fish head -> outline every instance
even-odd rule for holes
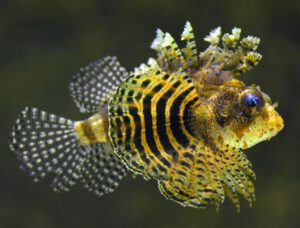
[[[272,103],[270,97],[259,88],[261,87],[254,85],[246,86],[242,83],[238,83],[239,86],[224,86],[217,91],[208,101],[209,107],[212,124],[211,125],[210,137],[224,145],[242,149],[247,149],[265,140],[269,140],[284,128],[284,122],[282,118],[276,110],[278,103]]]

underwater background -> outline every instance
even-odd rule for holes
[[[295,0],[256,0],[248,1],[158,0],[111,1],[91,0],[54,0],[50,1],[34,0],[0,0],[0,184],[0,227],[44,227],[144,227],[275,227],[300,227],[300,91],[300,29],[300,2]],[[279,112],[285,120],[285,128],[269,142],[264,142],[246,151],[257,176],[255,183],[257,200],[251,209],[245,200],[241,198],[241,212],[237,213],[235,208],[227,199],[217,214],[213,206],[205,210],[186,208],[164,198],[159,192],[155,181],[144,181],[141,177],[133,178],[128,176],[114,193],[98,198],[78,184],[68,193],[55,194],[49,186],[53,176],[49,176],[37,184],[25,173],[18,168],[20,163],[8,147],[9,133],[19,112],[26,106],[32,106],[72,119],[78,120],[88,117],[79,113],[69,94],[68,86],[72,76],[84,65],[106,55],[116,55],[127,70],[131,70],[155,54],[149,47],[155,36],[155,32],[158,27],[169,32],[178,40],[187,19],[191,22],[194,29],[198,48],[201,52],[209,45],[202,40],[214,27],[222,26],[222,32],[230,32],[234,26],[242,28],[243,35],[251,34],[261,38],[259,51],[263,56],[262,62],[250,72],[242,76],[247,83],[260,85],[265,92],[269,94],[273,101],[279,101]]]

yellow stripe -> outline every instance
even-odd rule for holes
[[[172,95],[168,101],[167,101],[165,113],[166,117],[166,121],[169,122],[169,124],[166,126],[167,134],[170,140],[170,142],[173,146],[178,152],[182,152],[184,148],[181,144],[179,144],[173,135],[170,124],[170,117],[170,110],[174,101],[182,92],[190,87],[184,80],[181,81],[186,83],[181,83],[179,87],[175,89],[174,93]]]
[[[195,89],[188,95],[190,96],[186,96],[186,97],[181,104],[180,109],[180,119],[181,119],[180,123],[182,130],[183,128],[184,133],[191,142],[193,145],[196,140],[187,130],[185,127],[183,118],[184,116],[184,109],[187,104],[192,100],[197,97],[198,97],[198,95],[196,89]]]
[[[145,119],[143,113],[143,108],[144,108],[142,103],[146,95],[150,94],[151,91],[155,85],[155,83],[153,86],[153,81],[151,81],[151,82],[147,88],[139,90],[139,91],[143,93],[144,96],[142,98],[140,102],[141,105],[137,106],[138,108],[138,115],[140,116],[141,120],[141,143],[145,150],[146,155],[148,159],[152,160],[154,159],[149,157],[152,155],[151,157],[153,157],[153,156],[151,152],[151,150],[147,142],[146,138],[145,123]],[[145,167],[148,169],[151,167]]]
[[[161,144],[158,132],[160,129],[157,128],[157,119],[156,115],[157,107],[157,101],[158,103],[163,95],[171,88],[173,84],[166,82],[163,87],[159,93],[155,94],[153,98],[152,97],[151,110],[153,127],[154,127],[153,131],[156,144],[159,150],[159,151],[164,152],[165,152],[162,144]],[[165,153],[164,154],[168,157],[166,158],[169,162],[171,160],[171,156],[169,154]],[[162,154],[164,153],[160,153]],[[158,160],[157,158],[156,160]]]

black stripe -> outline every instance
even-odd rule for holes
[[[189,113],[189,112],[191,108],[195,103],[196,102],[197,102],[199,98],[197,97],[195,97],[195,98],[188,102],[184,108],[183,116],[184,124],[185,127],[188,132],[192,135],[194,135],[194,133],[191,127],[191,122],[190,124],[191,117]]]
[[[167,171],[163,166],[158,163],[158,164],[155,165],[159,168],[158,169],[163,173],[166,173]],[[160,177],[163,178],[163,176]]]
[[[148,80],[144,80],[141,84],[142,87],[145,88],[151,83],[151,80],[147,79]]]
[[[134,91],[132,90],[130,90],[127,95],[128,97],[132,97],[134,93]]]
[[[124,96],[126,91],[125,88],[122,88],[118,90],[118,93],[119,97],[123,97]]]
[[[189,194],[181,190],[179,190],[178,194],[179,194],[184,197],[189,198],[189,199],[193,197]]]
[[[142,160],[147,164],[149,165],[150,163],[149,159],[146,157],[144,148],[142,144],[141,143],[141,119],[139,115],[138,116],[138,111],[137,107],[128,107],[128,110],[130,114],[133,118],[135,122],[135,127],[133,141],[136,148],[140,155]]]
[[[190,87],[190,88],[181,93],[174,101],[172,104],[170,111],[170,126],[173,134],[177,142],[183,146],[183,147],[187,147],[189,145],[189,141],[185,134],[184,135],[183,130],[180,123],[180,106],[183,101],[194,88],[192,87]]]
[[[185,177],[187,176],[186,173],[181,170],[178,170],[176,171],[178,175]]]
[[[188,163],[184,161],[180,161],[180,165],[181,165],[187,168],[190,168],[190,164],[188,164]]]
[[[158,171],[156,167],[154,166],[153,165],[151,169],[153,173],[157,176],[158,175]]]
[[[190,159],[192,162],[194,159],[194,155],[191,153],[187,152],[183,154],[184,157]]]
[[[169,74],[165,74],[163,77],[164,80],[168,80],[170,76]]]
[[[179,87],[181,83],[180,81],[176,81],[173,85],[173,89],[174,87],[175,89]]]
[[[129,117],[128,116],[124,116],[123,119],[124,125],[126,130],[125,131],[125,142],[129,142],[130,140],[131,134],[131,130],[130,121],[131,121]]]
[[[156,142],[154,138],[154,134],[153,127],[155,127],[153,124],[151,112],[151,108],[152,92],[159,92],[163,85],[159,84],[152,89],[151,93],[146,95],[143,101],[143,112],[145,124],[145,130],[146,140],[149,147],[152,152],[156,157],[162,161],[162,163],[168,167],[172,166],[171,165],[167,160],[162,157],[160,152],[157,147]]]
[[[115,116],[116,130],[117,139],[116,141],[118,145],[121,145],[123,143],[122,140],[122,133],[121,129],[122,123],[120,119],[121,118],[117,116],[116,118]]]
[[[178,182],[179,184],[184,186],[185,184],[185,182],[181,179],[180,178],[176,178],[175,180],[174,178],[174,182]],[[175,189],[180,190],[180,187],[177,185],[174,186]]]
[[[166,115],[165,117],[166,104],[167,102],[174,92],[174,87],[171,87],[161,97],[157,103],[156,107],[156,111],[157,131],[160,141],[166,153],[171,154],[174,160],[176,160],[179,156],[176,150],[172,145],[169,138],[168,137],[166,127]]]
[[[180,202],[184,202],[186,200],[180,199],[176,196],[174,194],[174,192],[173,192],[168,189],[167,188],[165,184],[163,183],[161,183],[162,188],[167,197],[176,201]]]

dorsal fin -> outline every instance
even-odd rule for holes
[[[197,66],[198,64],[198,53],[197,51],[195,39],[193,29],[190,23],[191,22],[186,22],[183,33],[181,35],[181,39],[182,41],[186,41],[186,47],[182,49],[185,59],[186,67]]]
[[[121,84],[122,80],[128,75],[126,69],[121,66],[116,57],[108,56],[93,62],[86,66],[81,68],[79,72],[74,76],[70,84],[70,93],[73,98],[76,105],[80,110],[81,112],[94,113],[98,112],[100,108],[104,106],[112,95],[117,87]]]
[[[160,29],[158,29],[156,38],[154,40],[151,45],[151,48],[157,51],[157,56],[158,54],[157,60],[159,65],[164,71],[169,72],[173,72],[178,70],[181,68],[185,68],[185,62],[180,49],[171,34],[162,32]]]

